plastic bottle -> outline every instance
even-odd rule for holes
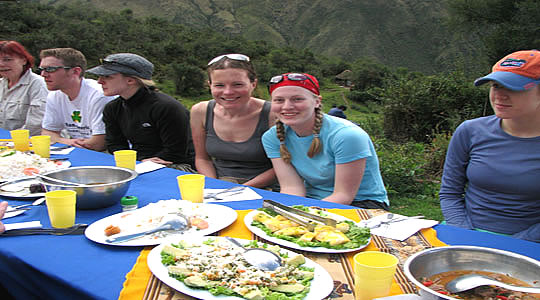
[[[134,210],[138,208],[138,198],[135,196],[125,196],[121,198],[122,211],[129,211]]]

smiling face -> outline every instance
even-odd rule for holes
[[[531,89],[524,91],[513,91],[505,88],[501,85],[492,81],[490,89],[490,99],[491,105],[497,117],[502,119],[525,118],[536,118],[540,112],[540,89],[538,85]]]
[[[0,76],[6,78],[11,82],[15,81],[16,82],[22,75],[24,67],[27,63],[26,59],[18,55],[3,53],[3,51],[0,55]]]
[[[271,109],[278,117],[281,122],[291,127],[299,136],[306,136],[311,134],[314,126],[316,116],[315,112],[315,108],[321,106],[321,98],[315,95],[306,89],[295,86],[283,86],[276,89],[272,92],[272,105]]]
[[[216,102],[226,108],[232,107],[245,104],[250,100],[252,93],[256,86],[256,82],[251,82],[248,76],[248,72],[246,70],[233,68],[223,69],[213,70],[210,74],[211,81],[209,83],[212,95]]]

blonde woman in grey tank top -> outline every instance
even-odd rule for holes
[[[251,96],[257,84],[256,75],[248,56],[237,54],[228,54],[219,56],[210,61],[207,70],[213,100],[200,102],[191,108],[191,124],[195,153],[195,164],[198,172],[208,177],[224,179],[259,188],[266,188],[273,185],[276,181],[275,173],[269,160],[266,156],[260,140],[263,133],[274,124],[276,117],[269,111],[269,102]]]

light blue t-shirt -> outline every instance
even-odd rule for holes
[[[304,179],[307,197],[318,199],[326,198],[333,193],[334,187],[336,164],[342,164],[366,158],[366,165],[362,181],[354,201],[372,200],[389,204],[386,192],[380,172],[378,158],[372,142],[367,133],[358,126],[349,121],[324,114],[320,137],[322,144],[322,152],[310,159],[307,154],[314,135],[300,137],[289,127],[285,126],[286,139],[285,144],[291,155],[291,163],[295,168],[300,177]],[[262,140],[267,156],[271,159],[280,157],[279,147],[280,143],[276,133],[276,126],[272,126],[263,136]]]

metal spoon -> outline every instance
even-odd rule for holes
[[[58,179],[44,175],[36,173],[33,174],[33,175],[40,178],[40,179],[44,179],[48,181],[52,181],[52,182],[76,186],[85,186],[85,184],[78,183],[74,182],[67,181]]]
[[[233,238],[229,237],[224,237],[228,240],[234,244],[244,250],[243,256],[249,264],[259,269],[266,271],[273,271],[282,265],[282,262],[280,256],[273,252],[269,250],[261,248],[251,248],[247,249],[241,244]]]
[[[510,290],[521,292],[530,293],[540,293],[540,288],[536,287],[526,287],[510,285],[496,280],[490,277],[484,275],[478,274],[469,274],[458,277],[451,281],[447,283],[446,288],[450,293],[457,293],[472,289],[480,286],[487,285],[493,285],[504,288]]]
[[[188,220],[184,218],[176,218],[168,221],[157,227],[153,229],[138,233],[109,238],[106,239],[106,242],[111,243],[118,243],[123,242],[137,238],[157,232],[162,231],[169,230],[173,230],[177,231],[182,232],[189,228],[188,224]]]

